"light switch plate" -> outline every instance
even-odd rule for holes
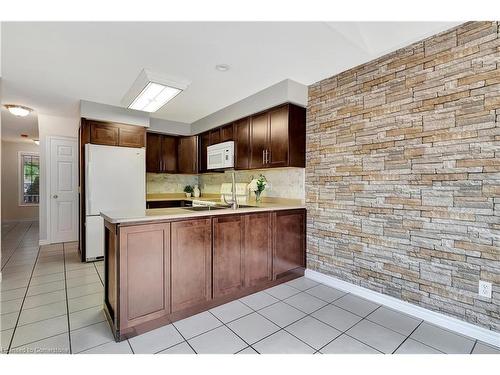
[[[492,283],[480,280],[479,283],[479,295],[482,297],[488,298],[492,298]]]

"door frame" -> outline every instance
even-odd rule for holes
[[[46,244],[53,244],[52,232],[51,211],[51,166],[52,161],[51,146],[53,140],[73,141],[76,145],[75,149],[76,155],[75,166],[78,180],[79,176],[79,160],[78,137],[60,136],[46,136],[45,151],[46,155],[45,162],[46,164],[44,169],[46,174],[45,185],[45,192],[44,196],[46,209],[46,235],[47,237]],[[80,213],[79,196],[77,198],[77,227],[79,227]],[[77,194],[79,195],[80,191],[79,184],[77,184]],[[76,236],[79,236],[78,232]],[[76,241],[78,241],[77,237]]]

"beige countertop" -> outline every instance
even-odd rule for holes
[[[181,219],[212,216],[249,213],[281,210],[305,208],[305,206],[300,200],[284,199],[277,199],[267,198],[260,203],[250,202],[251,207],[245,207],[234,210],[230,208],[221,209],[206,211],[192,211],[187,208],[165,208],[134,210],[121,210],[106,212],[102,212],[101,215],[105,220],[113,224],[126,223],[136,223],[155,221]],[[211,200],[218,202],[217,199],[212,198]]]

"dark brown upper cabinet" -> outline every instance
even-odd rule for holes
[[[216,129],[210,130],[209,134],[210,140],[210,145],[216,144],[221,142],[221,137],[220,132],[221,134],[220,128],[218,128]]]
[[[233,123],[227,125],[201,133],[198,137],[199,149],[198,166],[199,164],[199,172],[207,172],[207,147],[219,143],[233,140]]]
[[[145,146],[145,142],[146,128],[139,126],[122,124],[82,119],[82,126],[86,127],[90,127],[90,140],[86,143],[114,146],[131,147],[140,148]]]
[[[163,136],[161,140],[161,144],[162,156],[161,160],[162,166],[162,171],[169,173],[176,173],[177,169],[178,158],[177,151],[178,138],[171,136]]]
[[[147,133],[146,162],[146,171],[153,173],[177,173],[177,138],[175,137],[161,134],[151,133]]]
[[[235,156],[235,169],[249,169],[250,157],[250,118],[245,118],[235,122],[234,125]]]
[[[250,117],[250,143],[251,155],[249,169],[276,167],[305,167],[305,108],[299,107],[291,104],[287,104]]]
[[[234,139],[233,134],[233,124],[228,124],[230,125],[223,126],[220,130],[220,142],[224,142],[233,140]]]
[[[200,172],[206,172],[207,170],[207,148],[210,144],[210,135],[209,131],[204,133],[200,134],[198,138],[199,140],[199,168]]]
[[[269,122],[269,114],[270,113],[266,112],[255,116],[252,116],[250,124],[250,161],[249,168],[251,169],[264,168],[266,165],[266,152],[268,144]]]
[[[199,135],[199,172],[207,172],[207,147],[214,144],[231,140],[235,141],[235,164],[234,168],[238,170],[280,167],[305,167],[306,129],[306,112],[305,108],[290,104],[284,104],[234,122],[205,132]]]
[[[178,161],[178,173],[193,174],[198,173],[198,165],[197,161],[198,155],[198,136],[189,136],[187,137],[182,137],[178,138],[178,145],[177,149]]]

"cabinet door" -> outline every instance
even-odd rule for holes
[[[264,152],[267,148],[268,133],[269,121],[269,116],[268,112],[251,117],[250,130],[250,138],[251,152],[250,163],[249,167],[252,169],[266,167],[264,162],[265,158]]]
[[[199,152],[199,162],[200,172],[204,172],[207,171],[207,147],[209,146],[210,142],[210,136],[209,132],[206,132],[199,135],[199,145],[200,143]]]
[[[211,280],[212,276],[211,267],[212,262],[211,255],[211,219],[200,219],[175,222],[171,224],[171,288],[172,313],[207,301],[211,299]]]
[[[119,127],[118,140],[118,145],[124,147],[130,147],[141,148],[145,146],[145,128],[138,126],[128,126],[124,125]]]
[[[163,135],[161,139],[161,168],[163,172],[172,173],[177,172],[177,162],[178,158],[177,151],[177,138],[175,137]]]
[[[305,267],[305,210],[301,209],[299,210],[293,210],[277,211],[273,213],[273,226],[274,230],[273,247],[273,278],[279,278],[282,274],[299,267]]]
[[[220,128],[218,128],[216,129],[210,130],[210,145],[216,144],[221,142],[221,139]]]
[[[178,172],[180,173],[193,174],[197,173],[197,136],[192,136],[190,137],[182,137],[178,139]]]
[[[235,169],[249,169],[250,153],[250,118],[245,118],[234,123],[234,127],[235,153]]]
[[[250,287],[271,280],[272,276],[272,224],[271,213],[267,212],[246,215],[242,216],[244,223],[244,273],[245,287]]]
[[[120,328],[126,328],[170,314],[170,223],[124,227],[120,228],[120,286],[119,290],[120,296]]]
[[[119,144],[118,135],[119,131],[118,127],[114,126],[114,125],[96,122],[91,122],[91,137],[90,142],[93,144],[107,145],[114,146],[118,146]]]
[[[242,288],[244,283],[242,266],[243,256],[242,246],[243,230],[243,222],[242,215],[213,217],[213,294],[215,298],[236,292]]]
[[[288,128],[288,105],[269,111],[269,133],[267,155],[267,163],[269,167],[283,167],[288,165],[288,143],[289,139]]]
[[[229,141],[233,140],[233,124],[228,124],[230,125],[223,126],[220,130],[220,141],[223,142]]]
[[[161,135],[153,133],[147,133],[146,146],[146,172],[156,173],[161,171]]]

